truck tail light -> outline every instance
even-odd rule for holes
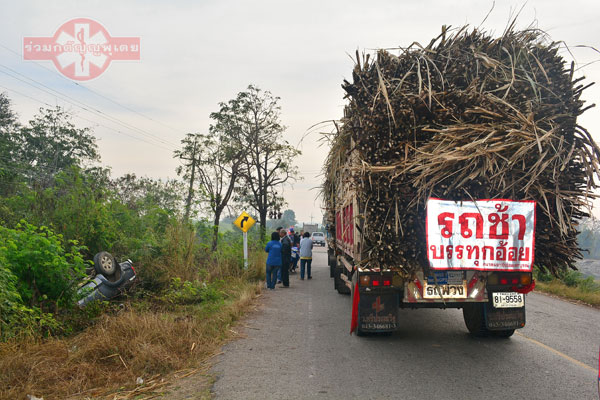
[[[370,276],[368,275],[363,275],[361,276],[360,277],[360,286],[369,286],[370,284]]]
[[[380,282],[379,278],[375,278],[371,280],[372,286],[377,287],[375,286],[380,286]]]
[[[422,299],[420,288],[423,288],[417,278],[413,282],[409,282],[407,286],[408,292],[407,296],[410,303],[411,302],[415,302],[421,299]]]
[[[499,278],[497,274],[496,274],[493,273],[488,275],[488,279],[487,280],[488,284],[493,285],[497,285],[499,280]]]
[[[498,285],[496,284],[507,285],[523,285],[525,286],[531,284],[531,273],[523,273],[515,274],[517,273],[505,274],[501,274],[503,275],[493,273],[489,275],[488,279],[488,283],[492,285]]]
[[[391,286],[391,281],[389,280],[384,280],[383,282],[383,286]]]
[[[522,273],[520,279],[520,283],[523,285],[527,285],[531,284],[531,274],[527,273]]]

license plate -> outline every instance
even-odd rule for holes
[[[524,295],[520,293],[512,292],[497,292],[492,294],[493,306],[496,308],[515,308],[524,307]]]
[[[434,271],[432,275],[427,276],[427,284],[432,285],[438,284],[439,285],[462,285],[464,278],[464,271]]]
[[[466,281],[461,284],[455,284],[431,285],[425,282],[423,297],[426,299],[463,299],[467,297]]]

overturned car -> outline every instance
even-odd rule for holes
[[[136,278],[136,273],[131,260],[118,263],[114,256],[107,252],[103,251],[94,255],[94,267],[88,271],[91,280],[77,291],[82,297],[77,304],[80,307],[84,307],[88,304],[97,300],[108,300],[117,296],[123,293],[132,286]]]

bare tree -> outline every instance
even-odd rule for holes
[[[177,174],[183,178],[188,185],[188,194],[186,199],[184,220],[188,221],[190,215],[192,202],[194,195],[195,175],[198,161],[199,145],[197,138],[199,134],[194,134],[188,133],[185,138],[181,140],[182,148],[174,152],[174,158],[178,158],[186,163],[176,168]]]
[[[211,118],[215,120],[214,129],[221,132],[226,132],[230,139],[240,151],[240,175],[242,179],[237,189],[240,198],[255,210],[258,215],[263,238],[266,233],[267,214],[271,205],[280,202],[275,188],[291,179],[297,179],[297,170],[293,165],[293,159],[301,153],[282,138],[285,128],[280,121],[280,114],[279,97],[275,97],[269,92],[250,85],[247,90],[239,93],[236,98],[224,103],[220,103],[220,111],[211,114]]]

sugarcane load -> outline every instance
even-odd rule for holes
[[[532,266],[557,274],[574,266],[582,256],[577,243],[577,224],[582,218],[589,217],[589,206],[596,193],[600,150],[587,130],[576,122],[579,115],[592,107],[581,99],[582,92],[593,84],[576,75],[575,64],[562,58],[563,42],[554,42],[539,29],[515,30],[513,24],[498,38],[481,30],[465,27],[453,30],[442,28],[441,34],[425,46],[414,43],[407,48],[361,55],[357,52],[351,81],[343,80],[347,102],[343,116],[331,137],[331,147],[326,161],[323,194],[329,226],[329,263],[337,291],[353,294],[352,328],[360,333],[392,331],[402,323],[395,318],[398,307],[461,307],[470,333],[507,337],[525,324],[525,294],[533,289]]]

